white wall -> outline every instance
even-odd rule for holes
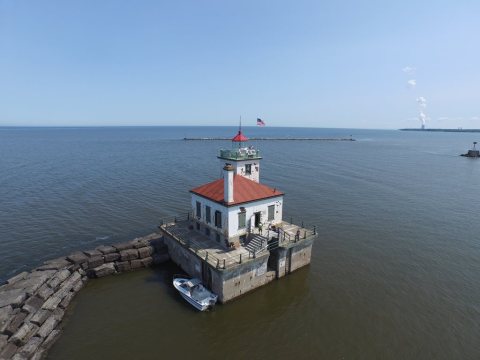
[[[219,159],[222,167],[222,169],[226,162],[233,164],[232,165],[235,169],[235,174],[237,174],[245,177],[258,183],[260,176],[259,177],[260,171],[260,159],[244,160],[238,161],[230,160],[228,161],[223,159]],[[247,175],[245,172],[245,164],[251,164],[251,174]]]
[[[239,236],[247,233],[250,228],[254,226],[254,212],[262,212],[261,219],[264,229],[267,229],[268,224],[276,224],[282,222],[283,210],[283,196],[279,196],[271,198],[234,206],[226,207],[216,202],[206,199],[195,194],[192,194],[191,203],[192,211],[196,219],[196,203],[198,200],[201,204],[201,217],[200,222],[212,228],[212,230],[218,230],[215,226],[214,212],[217,210],[222,213],[222,227],[221,231],[225,236],[232,237]],[[246,211],[246,227],[243,229],[238,229],[238,214],[240,211],[240,207],[245,207]],[[268,222],[268,206],[275,205],[274,220]],[[206,222],[206,206],[210,206],[211,210],[211,221],[208,225]]]
[[[210,227],[214,230],[220,231],[227,236],[228,232],[227,234],[224,230],[228,230],[228,212],[226,207],[216,202],[207,199],[192,193],[191,203],[193,216],[196,218],[196,203],[198,200],[201,204],[201,217],[200,222]],[[215,211],[220,211],[222,214],[222,228],[221,230],[215,227]],[[210,206],[211,210],[211,219],[210,223],[206,224],[206,206]]]
[[[283,196],[279,196],[277,197],[234,206],[228,208],[228,217],[229,237],[239,236],[246,234],[248,230],[253,228],[254,224],[254,213],[261,212],[261,221],[263,225],[263,230],[267,229],[269,224],[276,224],[282,222],[283,204]],[[240,211],[240,207],[245,207],[246,213],[246,227],[243,229],[238,229],[238,214]],[[272,221],[268,221],[268,206],[275,205],[274,218]]]

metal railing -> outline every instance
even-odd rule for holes
[[[184,238],[178,231],[175,231],[177,223],[182,222],[193,223],[194,219],[190,211],[182,215],[161,219],[161,227],[165,230],[178,242],[184,247],[189,249],[208,263],[218,269],[226,269],[234,267],[244,262],[255,258],[263,253],[263,252],[273,250],[281,246],[285,246],[291,243],[295,243],[301,240],[317,235],[316,227],[310,228],[304,228],[302,222],[302,228],[298,227],[297,233],[293,235],[282,228],[277,226],[275,230],[268,229],[266,234],[267,242],[260,248],[252,251],[245,249],[247,252],[232,256],[219,258],[213,253],[206,250],[199,244],[195,241],[188,238]]]
[[[260,151],[255,149],[232,149],[230,150],[226,149],[222,149],[219,153],[219,157],[222,158],[228,159],[243,160],[259,158],[261,157]]]

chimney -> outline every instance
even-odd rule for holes
[[[227,163],[226,163],[223,169],[224,171],[224,202],[226,203],[230,203],[234,201],[234,191],[233,184],[234,172],[234,168],[231,164]]]

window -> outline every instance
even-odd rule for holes
[[[196,203],[196,216],[199,220],[201,217],[201,204],[198,200]]]
[[[238,229],[242,229],[246,227],[246,212],[242,212],[238,213]]]
[[[250,174],[252,173],[251,168],[252,165],[250,164],[246,164],[245,167],[245,172],[246,174]]]
[[[222,228],[222,216],[221,212],[217,210],[216,212],[215,210],[215,226],[218,228]]]
[[[211,210],[210,206],[206,206],[206,222],[209,223],[211,222]]]
[[[274,216],[275,212],[275,205],[270,205],[272,206],[268,206],[268,221],[270,221],[274,220],[275,214]]]

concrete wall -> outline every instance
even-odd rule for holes
[[[135,239],[129,242],[105,246],[100,246],[93,250],[79,251],[68,256],[48,261],[30,272],[23,272],[9,279],[4,285],[0,286],[0,359],[42,359],[61,332],[62,319],[69,304],[78,291],[82,288],[89,278],[101,277],[141,268],[157,263],[161,263],[169,259],[168,254],[160,234],[155,233],[148,236]]]
[[[246,293],[275,279],[275,272],[269,272],[267,267],[268,257],[268,253],[255,259],[252,259],[233,268],[229,269],[217,269],[206,262],[190,250],[185,248],[174,239],[165,234],[164,239],[166,245],[167,245],[170,258],[188,274],[199,279],[218,296],[218,301],[224,303]]]
[[[170,259],[174,262],[188,274],[193,277],[197,278],[202,279],[202,266],[203,260],[196,256],[189,250],[185,248],[175,240],[171,238],[165,234],[164,239],[165,245],[167,246]]]
[[[275,272],[269,271],[267,266],[268,258],[268,253],[267,255],[251,260],[232,269],[222,271],[218,270],[215,270],[215,279],[212,285],[212,290],[217,294],[221,294],[221,298],[218,300],[224,303],[255,289],[262,286],[275,279]]]
[[[292,244],[288,247],[280,247],[272,251],[271,255],[276,265],[276,275],[278,279],[300,268],[309,264],[311,260],[311,255],[313,240],[303,240],[298,243]]]

